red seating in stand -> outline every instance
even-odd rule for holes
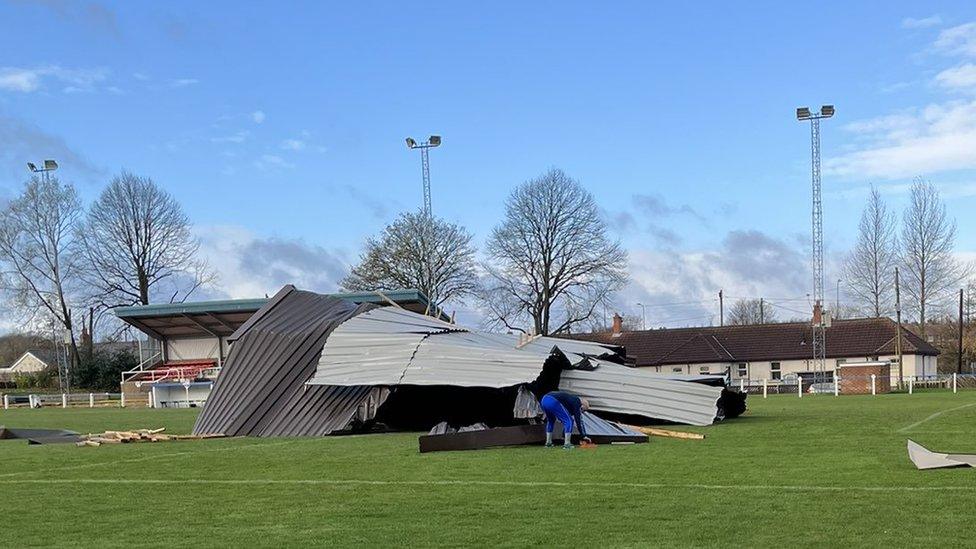
[[[192,380],[198,377],[203,371],[215,368],[217,364],[216,360],[211,359],[209,360],[197,360],[171,361],[159,364],[150,369],[141,372],[134,375],[125,381],[156,383],[163,381],[171,381]]]

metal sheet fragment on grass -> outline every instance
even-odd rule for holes
[[[907,447],[910,459],[918,469],[922,470],[939,468],[962,467],[966,466],[971,467],[976,467],[976,454],[954,454],[933,452],[925,448],[921,445],[909,439],[907,442]]]

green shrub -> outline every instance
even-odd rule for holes
[[[31,372],[15,373],[13,379],[15,386],[19,389],[49,389],[56,386],[56,374],[51,370],[44,370],[36,372]]]
[[[119,391],[122,372],[135,369],[139,362],[135,355],[127,351],[101,351],[97,350],[89,357],[82,356],[81,364],[71,372],[71,385],[73,389],[83,389],[96,392],[115,392]]]

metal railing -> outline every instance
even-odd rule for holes
[[[831,375],[828,380],[814,382],[811,376],[788,375],[780,379],[767,379],[740,378],[732,380],[731,387],[745,393],[766,396],[772,394],[791,394],[799,396],[810,394],[828,394],[833,395],[903,393],[912,394],[917,390],[940,390],[956,392],[961,390],[976,389],[976,374],[966,374],[946,373],[920,376],[903,376],[879,374],[863,375]]]

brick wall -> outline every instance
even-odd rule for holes
[[[839,393],[844,394],[871,394],[871,381],[870,377],[873,373],[876,377],[875,386],[877,394],[891,392],[890,373],[890,365],[843,365],[838,369],[839,381]]]

